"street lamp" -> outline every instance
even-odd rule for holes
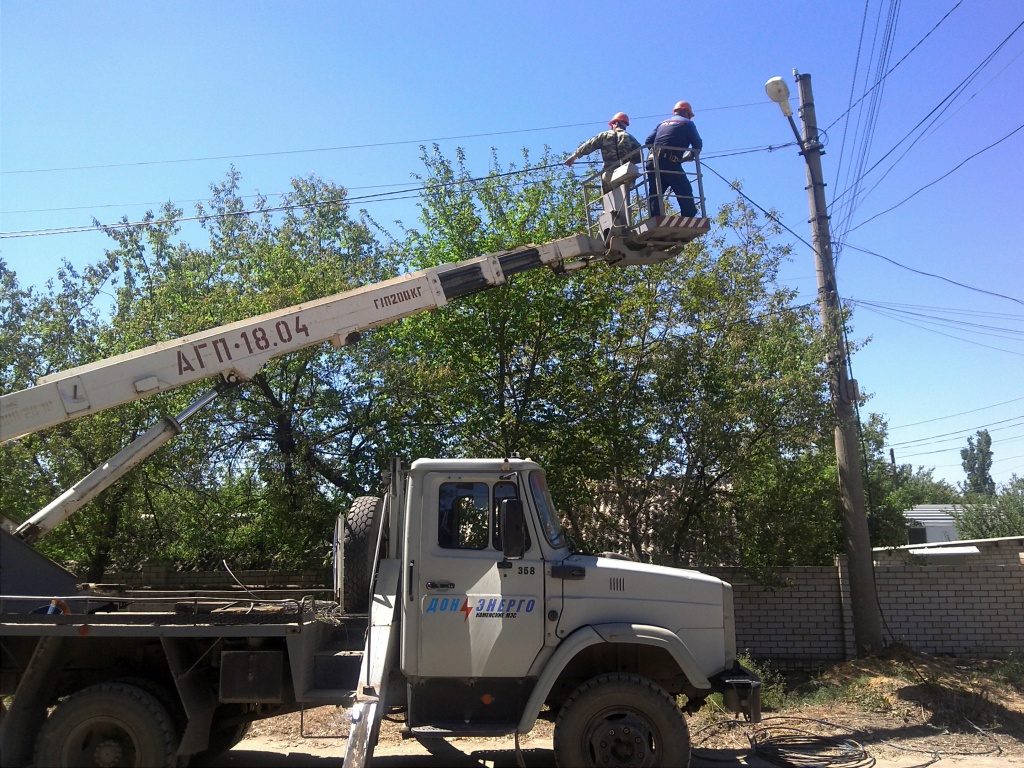
[[[788,87],[782,77],[777,76],[770,79],[766,82],[765,87],[767,94],[771,100],[779,104],[784,116],[788,118],[792,116],[792,110],[789,104],[790,92]]]
[[[803,148],[803,143],[798,129],[793,118],[793,112],[789,102],[790,96],[790,92],[788,86],[782,77],[774,77],[765,82],[765,89],[768,96],[771,100],[779,105],[782,112],[789,122],[796,138],[798,144]]]

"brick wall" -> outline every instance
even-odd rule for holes
[[[937,546],[874,551],[876,588],[883,619],[883,636],[887,642],[899,642],[926,653],[991,658],[1024,653],[1024,537],[948,543]],[[809,667],[815,664],[855,657],[855,650],[845,558],[838,558],[835,568],[787,568],[774,573],[787,586],[773,590],[757,584],[736,569],[705,569],[709,573],[733,584],[738,648],[759,659],[770,659],[781,667]],[[960,553],[964,547],[977,549],[977,553]],[[927,549],[927,557],[910,553]]]
[[[701,569],[733,585],[738,650],[760,659],[771,659],[781,668],[802,666],[808,660],[839,660],[847,657],[846,629],[852,636],[848,600],[843,600],[841,584],[835,567],[778,568],[774,575],[787,586],[774,589],[759,585],[736,568]]]
[[[938,554],[925,558],[909,555],[906,548],[877,554],[876,579],[880,605],[889,630],[897,640],[927,653],[967,656],[997,657],[1024,651],[1024,537],[968,542],[953,542],[945,550],[955,553],[957,545],[975,546],[978,554]]]

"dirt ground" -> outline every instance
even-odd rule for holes
[[[692,766],[842,765],[847,768],[917,768],[930,765],[969,768],[1024,765],[1024,697],[1013,681],[1003,683],[986,670],[986,662],[963,662],[901,651],[883,658],[852,661],[831,668],[811,678],[785,677],[785,688],[792,693],[833,687],[838,697],[817,696],[810,705],[806,696],[786,697],[777,711],[765,711],[760,725],[751,725],[706,708],[688,719],[694,748]],[[221,766],[285,766],[293,768],[333,765],[345,751],[348,722],[344,710],[324,708],[256,722],[247,738],[216,763]],[[418,766],[516,766],[512,739],[456,739],[422,743],[401,737],[402,723],[384,721],[373,765],[395,768]],[[541,719],[534,731],[520,738],[526,766],[553,766],[552,724]]]

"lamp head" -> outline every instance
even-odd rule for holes
[[[790,92],[788,87],[784,80],[780,77],[773,77],[766,82],[765,89],[768,96],[771,100],[779,104],[784,116],[788,118],[792,116],[792,110],[789,103]]]

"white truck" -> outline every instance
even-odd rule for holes
[[[345,766],[368,765],[384,713],[403,712],[409,736],[516,735],[530,731],[539,717],[555,718],[555,754],[559,766],[686,766],[691,752],[684,711],[695,711],[712,692],[721,692],[726,707],[757,722],[760,713],[759,680],[737,663],[731,585],[697,572],[573,552],[560,524],[541,466],[527,458],[420,459],[407,468],[393,461],[382,497],[361,497],[337,520],[334,599],[263,599],[250,594],[192,592],[169,595],[84,584],[29,546],[179,432],[182,423],[226,387],[247,380],[270,359],[325,340],[349,345],[368,329],[441,306],[456,297],[503,284],[511,274],[546,266],[561,274],[599,262],[621,266],[657,263],[676,255],[685,243],[709,230],[707,218],[658,217],[639,220],[626,205],[637,171],[626,168],[603,201],[598,236],[581,235],[433,268],[122,355],[43,378],[36,387],[0,396],[0,442],[210,376],[219,384],[176,418],[167,418],[28,520],[0,533],[0,760],[2,766],[178,766],[201,761],[240,742],[252,720],[327,704],[351,709]]]

